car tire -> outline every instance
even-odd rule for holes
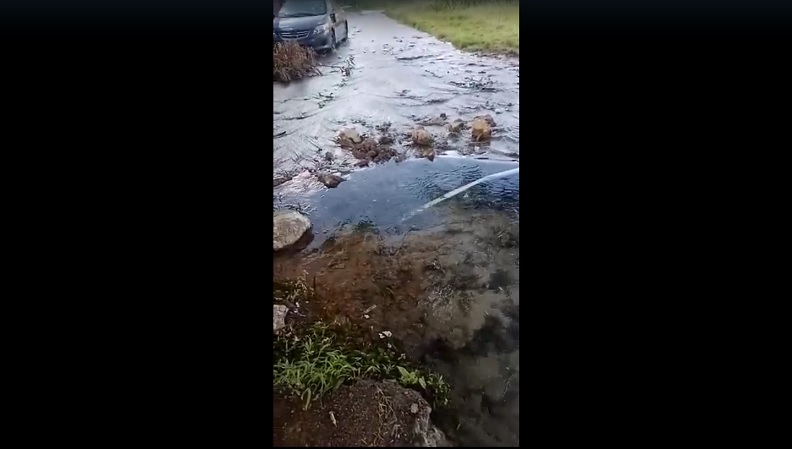
[[[344,41],[348,41],[349,37],[348,23],[349,22],[345,21],[345,28]]]
[[[336,34],[335,29],[333,29],[331,35],[332,33],[332,40],[331,51],[337,48],[338,44],[336,37]]]

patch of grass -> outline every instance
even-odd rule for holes
[[[294,42],[285,42],[273,44],[273,77],[275,81],[286,82],[299,79],[308,76],[321,75],[316,66],[317,64],[313,50],[301,46]]]
[[[277,337],[274,342],[275,363],[273,367],[274,385],[298,396],[304,401],[306,410],[312,403],[343,384],[366,378],[376,380],[394,379],[405,387],[417,390],[436,407],[447,406],[450,388],[442,376],[417,367],[392,348],[370,344],[361,346],[359,336],[354,330],[337,325],[314,323]]]
[[[450,42],[458,48],[473,51],[478,51],[490,53],[519,54],[519,0],[441,0],[427,1],[407,0],[403,1],[393,0],[352,0],[351,5],[358,9],[382,9],[389,16],[396,20]]]

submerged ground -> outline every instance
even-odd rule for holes
[[[449,407],[432,411],[432,420],[456,446],[503,446],[519,444],[519,174],[478,185],[458,196],[407,219],[420,205],[478,178],[518,167],[519,73],[515,60],[473,56],[375,12],[348,15],[353,37],[336,52],[323,58],[323,76],[275,87],[275,209],[296,209],[306,214],[313,223],[314,239],[304,251],[275,256],[275,280],[302,278],[316,290],[318,300],[292,307],[294,320],[341,322],[366,330],[372,339],[386,338],[412,359],[443,375],[452,387]],[[399,138],[426,118],[440,116],[467,121],[478,115],[490,114],[496,123],[491,142],[472,142],[468,132],[449,136],[442,125],[427,125],[438,151],[435,159],[418,158],[408,139]],[[341,127],[353,127],[361,133],[377,134],[385,122],[396,137],[391,148],[404,157],[363,168],[333,140]],[[281,399],[274,413],[280,429],[301,429],[300,418],[311,432],[339,432],[338,427],[325,418],[324,425],[312,424],[318,415],[304,415]],[[317,181],[317,172],[332,171],[347,178],[330,190]],[[306,442],[291,434],[291,443]]]

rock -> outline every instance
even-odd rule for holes
[[[440,116],[440,118],[444,120],[447,119],[447,115],[445,113],[441,113]]]
[[[393,144],[394,140],[392,136],[388,134],[383,134],[385,135],[380,136],[378,140],[379,144],[384,145]]]
[[[488,114],[485,115],[475,117],[475,119],[481,119],[487,122],[487,124],[491,127],[497,126],[492,116]]]
[[[372,150],[368,152],[367,155],[368,158],[373,159],[377,157],[378,153],[376,150]]]
[[[412,132],[411,137],[414,144],[421,146],[430,146],[433,141],[432,135],[421,126],[417,126]]]
[[[284,305],[275,304],[273,307],[273,332],[277,333],[286,326],[285,322],[285,318],[289,308]]]
[[[292,179],[288,176],[275,176],[273,180],[273,187],[276,187]]]
[[[472,125],[472,137],[474,141],[489,140],[491,136],[491,127],[487,121],[481,118],[474,118]]]
[[[446,126],[449,132],[454,133],[459,133],[464,127],[464,123],[465,122],[460,119],[455,119],[455,120],[448,124]]]
[[[424,148],[420,153],[421,157],[427,158],[428,160],[433,161],[436,155],[435,149],[431,148]]]
[[[337,175],[329,174],[319,174],[317,177],[319,181],[323,183],[327,188],[333,188],[337,187],[340,183],[344,181],[345,179]]]
[[[354,165],[358,167],[365,167],[369,165],[369,161],[364,159],[356,162]]]
[[[324,158],[327,161],[332,161],[334,158],[333,154],[329,151],[325,153]]]
[[[273,227],[273,246],[275,252],[292,246],[300,240],[311,228],[311,223],[308,218],[296,211],[288,211],[286,212],[279,212],[274,215]]]
[[[362,139],[358,132],[354,129],[350,128],[344,128],[339,132],[338,137],[338,142],[342,147],[347,146],[351,146],[354,144],[361,143]]]
[[[446,122],[446,118],[445,114],[441,114],[441,116],[429,117],[422,119],[418,122],[420,125],[429,126],[443,126]]]
[[[369,138],[364,139],[360,145],[357,148],[365,153],[367,153],[377,148],[377,141],[374,139],[369,137]]]

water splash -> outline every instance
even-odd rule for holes
[[[429,208],[443,201],[453,197],[481,183],[491,180],[505,177],[510,175],[519,173],[519,167],[486,176],[485,176],[451,191],[438,198],[427,203],[404,217],[401,221],[404,221]]]

